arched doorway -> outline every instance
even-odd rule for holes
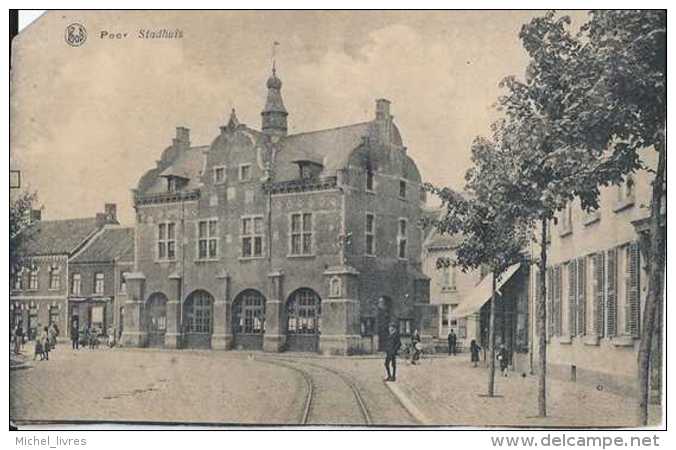
[[[319,348],[319,337],[321,330],[321,300],[318,294],[314,290],[307,288],[302,288],[293,292],[289,297],[287,304],[287,350],[294,351],[317,352]]]
[[[146,305],[146,319],[147,345],[150,347],[163,347],[165,342],[166,327],[167,319],[167,297],[161,293],[154,293],[148,298]]]
[[[378,337],[378,351],[384,351],[389,331],[389,325],[393,319],[392,314],[392,299],[386,296],[383,296],[378,299],[377,306],[376,324]]]
[[[236,296],[232,307],[234,346],[237,349],[257,350],[263,348],[263,337],[265,329],[265,298],[259,291],[252,289],[247,289]]]
[[[213,327],[213,296],[207,292],[202,290],[198,290],[189,295],[184,304],[183,313],[183,324],[185,343],[185,348],[211,348],[211,338]]]

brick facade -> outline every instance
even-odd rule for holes
[[[403,145],[386,100],[378,100],[375,121],[314,132],[286,136],[286,111],[281,100],[281,82],[274,73],[268,82],[268,100],[262,115],[262,132],[240,124],[234,112],[210,146],[191,147],[187,128],[179,128],[172,146],[165,150],[157,166],[142,177],[135,191],[136,227],[136,254],[134,271],[129,277],[130,297],[125,307],[124,343],[137,346],[155,345],[168,347],[255,348],[270,351],[293,350],[345,354],[374,351],[378,346],[378,330],[401,318],[404,331],[413,325],[431,337],[432,322],[427,279],[420,271],[421,229],[417,226],[421,205],[421,177]]]

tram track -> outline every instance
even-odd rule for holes
[[[318,384],[315,380],[314,376],[306,367],[311,367],[330,374],[339,379],[343,385],[347,387],[351,393],[360,415],[361,423],[359,425],[372,425],[373,423],[370,412],[355,380],[350,376],[332,368],[302,360],[302,367],[300,362],[289,358],[280,358],[267,357],[257,359],[291,369],[302,375],[306,383],[307,389],[306,397],[303,410],[301,416],[300,425],[307,425],[313,424],[322,425],[337,425],[333,423],[322,423],[323,421],[319,419],[320,413],[317,400],[318,393],[324,395],[329,394],[323,389],[318,389]],[[326,379],[322,377],[322,382],[326,383]],[[349,423],[352,425],[358,425],[357,423]],[[318,420],[314,420],[316,415]]]

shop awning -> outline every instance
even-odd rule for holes
[[[491,299],[492,291],[492,274],[484,277],[481,281],[458,306],[450,313],[456,318],[462,318],[479,311],[484,304]],[[516,273],[521,264],[514,264],[505,271],[496,286],[497,291]]]

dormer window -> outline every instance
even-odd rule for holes
[[[167,182],[167,192],[176,192],[182,189],[187,183],[188,179],[182,177],[170,175],[171,176],[166,176]]]
[[[304,161],[293,161],[298,165],[299,169],[299,179],[305,180],[310,179],[318,178],[324,166],[316,162],[303,160]]]

